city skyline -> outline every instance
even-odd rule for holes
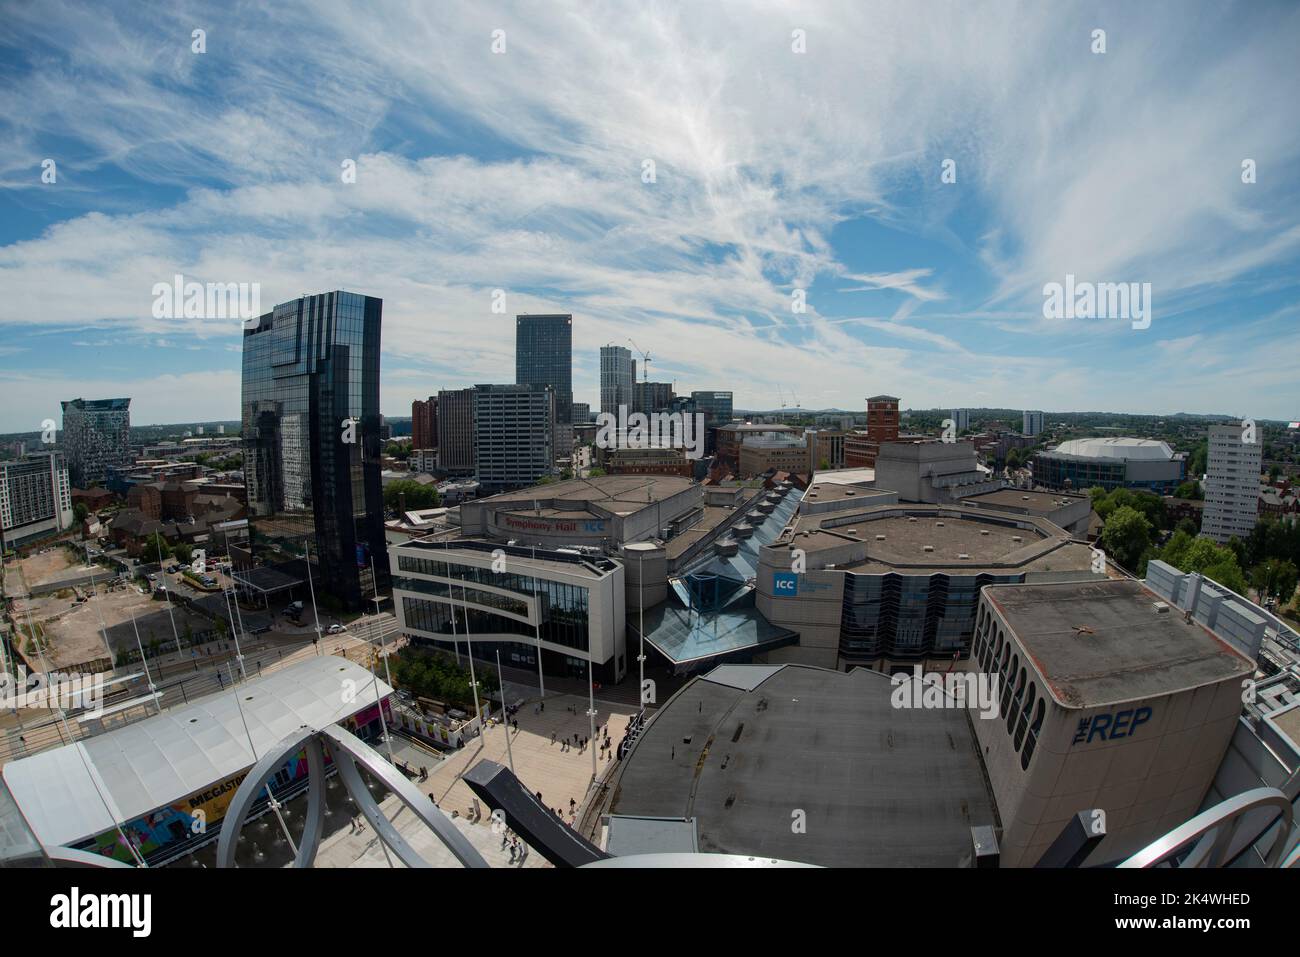
[[[199,6],[184,22],[126,8],[82,16],[72,3],[58,17],[13,5],[2,76],[13,93],[0,117],[11,147],[0,167],[0,272],[10,293],[0,310],[1,431],[29,431],[54,414],[72,378],[83,395],[132,395],[138,422],[238,417],[239,320],[154,317],[154,286],[179,276],[202,283],[257,283],[263,308],[315,289],[348,288],[386,302],[381,411],[394,415],[432,392],[509,379],[516,314],[573,314],[573,399],[599,408],[599,346],[633,339],[654,356],[650,378],[690,390],[732,389],[739,408],[777,408],[789,393],[805,408],[861,409],[861,396],[887,391],[922,407],[1072,408],[1159,414],[1181,411],[1295,420],[1300,392],[1280,357],[1295,349],[1299,194],[1287,173],[1300,152],[1297,127],[1279,122],[1300,69],[1289,54],[1300,12],[1281,5],[1234,6],[1188,21],[1171,5],[1078,7],[952,6],[939,17],[895,7],[764,8],[771,30],[744,29],[740,10],[585,12],[582,19],[525,7],[388,17],[336,7],[317,17],[294,5],[229,19],[219,6]],[[1150,283],[1148,327],[1120,319],[1044,319],[1044,288],[1087,283]],[[1147,57],[1144,51],[1175,40],[1177,56]],[[191,49],[195,24],[206,31],[204,52]],[[340,64],[328,52],[345,41],[352,57]],[[56,181],[42,182],[45,160],[55,161]],[[1095,29],[1106,30],[1105,53],[1095,52]]]

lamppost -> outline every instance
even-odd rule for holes
[[[498,677],[502,703],[503,714],[506,714],[506,709],[505,686],[501,668],[500,657],[500,652],[498,647],[496,654],[498,669]],[[505,724],[508,762],[512,775],[514,772],[509,720],[507,720]]]

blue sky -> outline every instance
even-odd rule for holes
[[[739,407],[774,407],[790,393],[805,407],[863,408],[864,397],[887,391],[913,407],[995,406],[1164,413],[1188,411],[1293,419],[1300,415],[1296,367],[1300,272],[1299,8],[1295,4],[661,3],[254,4],[0,3],[0,431],[36,430],[64,398],[131,395],[137,424],[238,417],[240,340],[237,320],[153,319],[152,287],[178,273],[201,282],[258,282],[263,308],[304,293],[343,288],[384,298],[382,410],[396,416],[436,389],[513,378],[513,314],[563,311],[575,314],[574,400],[597,403],[598,346],[632,339],[652,353],[651,377],[688,389],[733,389]],[[1086,281],[1152,283],[1152,324],[1144,330],[1118,319],[1045,320],[1042,287],[1069,274]],[[57,183],[41,182],[42,160],[56,160]],[[490,311],[494,289],[506,290],[506,315]],[[1242,160],[1255,160],[1258,181],[1242,183]],[[356,160],[356,183],[341,182],[343,160]],[[192,52],[192,30],[206,30],[206,53]],[[791,311],[793,290],[806,290],[807,312]],[[1106,53],[1092,53],[1094,29],[1106,30]],[[956,183],[940,182],[944,160],[955,161]],[[804,30],[806,53],[792,51],[792,30]],[[506,52],[491,52],[496,29],[505,30]],[[656,182],[642,182],[644,160],[655,161]]]

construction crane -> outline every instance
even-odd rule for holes
[[[643,361],[643,381],[648,383],[648,371],[652,356],[643,350],[629,337],[628,340],[637,352],[641,354]]]

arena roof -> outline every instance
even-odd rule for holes
[[[341,657],[321,655],[147,719],[5,765],[2,777],[40,841],[47,846],[69,846],[227,779],[255,763],[257,757],[299,727],[326,727],[371,705],[394,690],[360,666]],[[343,703],[343,681],[352,680],[355,698]]]
[[[1070,455],[1087,458],[1122,459],[1149,461],[1171,461],[1176,454],[1166,442],[1156,440],[1120,437],[1079,439],[1063,442],[1057,448],[1041,454]]]
[[[905,709],[892,706],[890,677],[860,668],[848,674],[793,664],[776,669],[758,665],[758,682],[737,681],[740,664],[725,669],[726,684],[711,681],[712,673],[689,682],[655,713],[627,756],[613,784],[610,814],[695,819],[700,852],[746,854],[828,866],[960,866],[969,862],[972,826],[998,824],[967,717],[960,709]],[[802,830],[792,827],[798,812],[806,825]]]

